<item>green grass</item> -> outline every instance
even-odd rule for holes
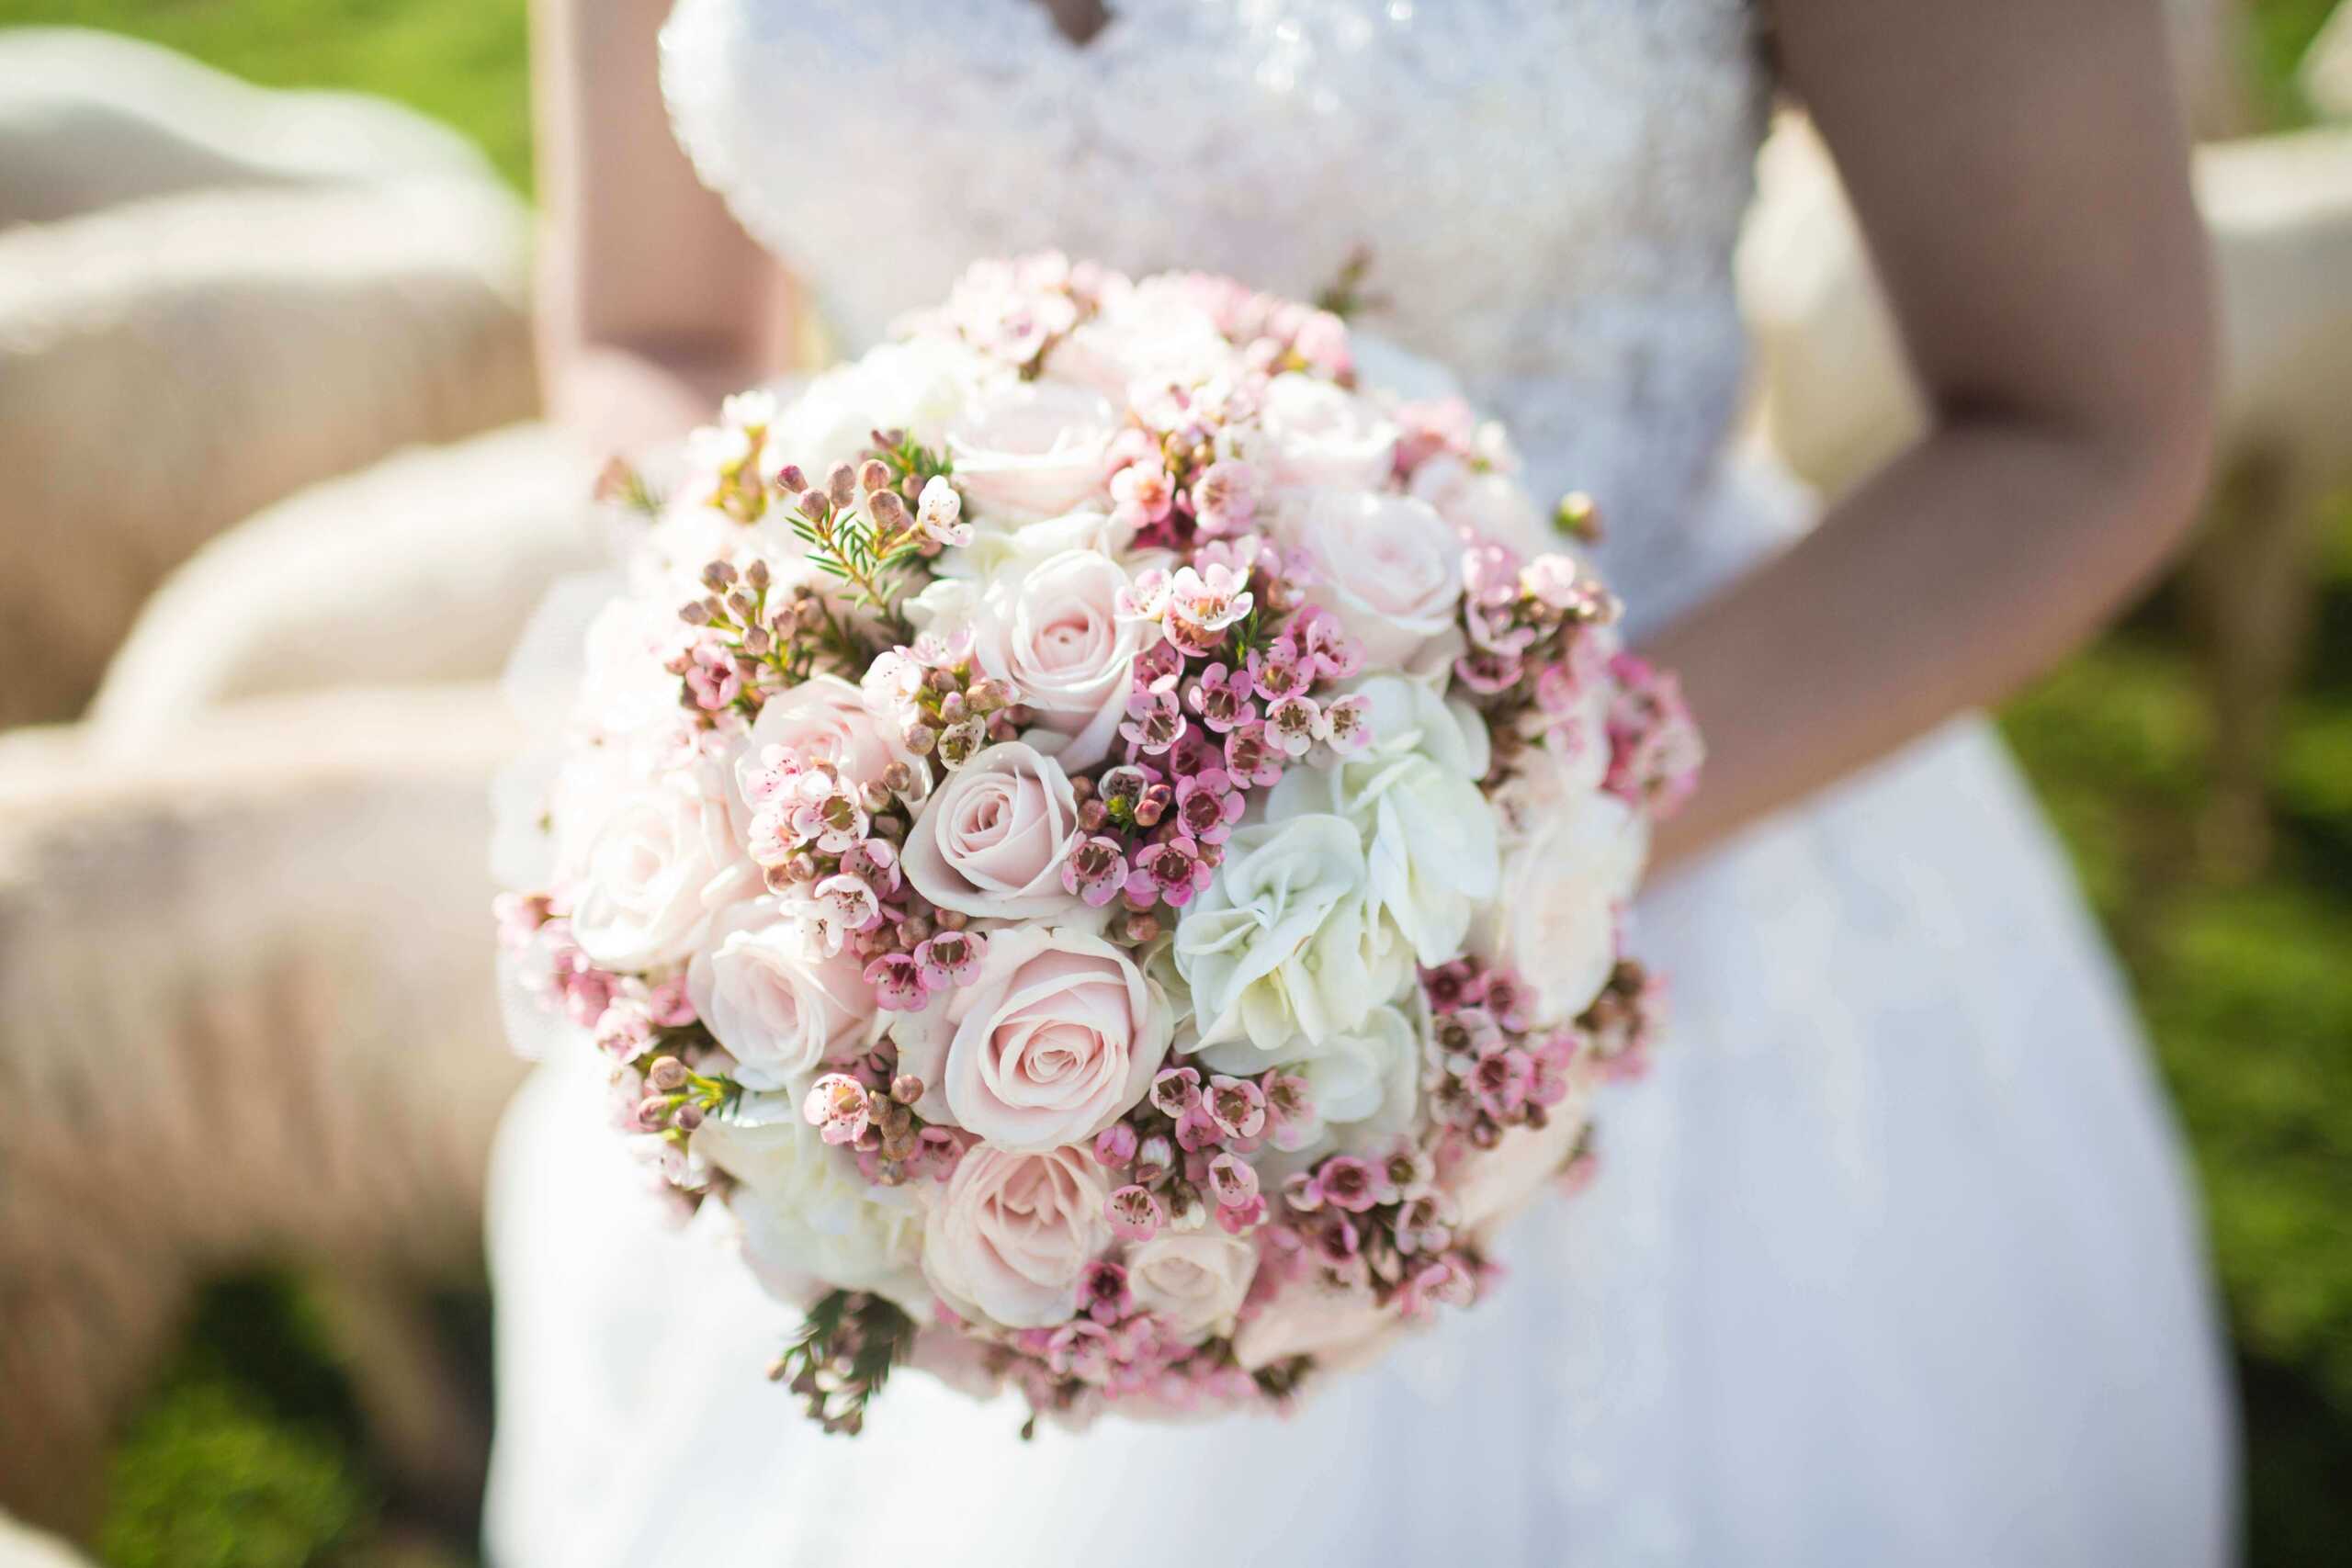
[[[2338,1561],[2352,1526],[2352,504],[2330,520],[2327,593],[2311,670],[2291,706],[2271,786],[2280,838],[2275,864],[2245,886],[2213,877],[2196,855],[2196,822],[2210,783],[2211,723],[2193,651],[2165,595],[2012,705],[2003,724],[2067,842],[2134,982],[2194,1155],[2241,1363],[2254,1563],[2269,1568]],[[118,1449],[105,1540],[110,1561],[124,1564],[331,1564],[361,1559],[399,1499],[388,1497],[332,1366],[286,1286],[243,1284],[214,1299],[175,1368]],[[262,83],[372,89],[441,117],[476,139],[518,187],[529,182],[526,30],[521,0],[0,0],[0,24],[70,22],[113,28],[164,42]],[[2334,0],[2260,0],[2246,36],[2261,104],[2282,124],[2302,117],[2290,70]]]
[[[525,0],[0,0],[0,25],[74,25],[105,28],[149,39],[266,85],[366,90],[398,99],[441,118],[474,139],[518,189],[529,187],[530,155]]]

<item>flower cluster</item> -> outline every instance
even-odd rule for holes
[[[1663,1025],[1661,987],[1623,952],[1649,823],[1689,794],[1701,750],[1675,682],[1623,648],[1616,602],[1577,553],[1590,509],[1578,501],[1547,521],[1520,490],[1507,437],[1458,401],[1408,403],[1357,381],[1360,344],[1335,313],[1198,274],[1134,279],[1052,255],[975,266],[942,307],[787,402],[747,393],[691,440],[667,494],[619,468],[601,491],[642,520],[592,625],[572,703],[504,795],[499,924],[514,977],[603,1059],[617,1122],[683,1203],[721,1203],[762,1285],[809,1313],[776,1371],[827,1429],[854,1433],[894,1366],[914,1365],[978,1391],[1012,1386],[1051,1419],[1281,1403],[1443,1304],[1471,1304],[1494,1279],[1497,1227],[1560,1170],[1588,1171],[1598,1086],[1637,1074]]]

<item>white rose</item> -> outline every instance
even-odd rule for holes
[[[708,1119],[691,1134],[695,1153],[741,1183],[726,1201],[741,1227],[745,1258],[770,1293],[805,1306],[830,1289],[871,1290],[886,1296],[923,1322],[931,1316],[931,1299],[921,1272],[922,1215],[910,1190],[870,1187],[849,1151],[825,1144],[790,1095],[748,1094],[729,1115]]]
[[[987,748],[950,773],[931,796],[908,834],[901,860],[908,881],[935,906],[975,916],[1001,919],[1031,919],[1084,910],[1083,902],[1062,887],[1060,863],[1079,835],[1076,799],[1062,766],[1026,743],[1010,741]]]
[[[1634,893],[1647,852],[1647,819],[1613,795],[1564,792],[1527,812],[1525,835],[1508,853],[1498,898],[1472,937],[1472,948],[1483,958],[1510,964],[1531,985],[1544,1021],[1562,1021],[1581,1014],[1599,994],[1615,965],[1617,913]]]
[[[899,1067],[927,1086],[920,1108],[928,1118],[961,1126],[1000,1147],[1033,1153],[1090,1139],[1141,1100],[1167,1056],[1174,1020],[1162,987],[1114,944],[1085,931],[1030,924],[991,931],[978,975],[922,1012],[902,1018],[893,1030],[901,1048]]]
[[[1424,502],[1401,495],[1321,489],[1285,497],[1276,527],[1281,538],[1306,553],[1314,573],[1308,597],[1335,613],[1345,630],[1361,643],[1369,667],[1409,668],[1425,648],[1456,631],[1463,584],[1462,544],[1454,529]]]
[[[968,545],[945,552],[933,563],[938,575],[905,604],[917,627],[944,633],[963,627],[972,619],[982,591],[1006,576],[1025,573],[1051,558],[1071,551],[1084,551],[1118,558],[1135,569],[1173,558],[1169,552],[1155,550],[1128,555],[1127,545],[1133,531],[1099,511],[1082,510],[1012,527],[979,529]]]
[[[1079,1276],[1113,1241],[1107,1212],[1109,1187],[1101,1168],[1087,1150],[1063,1148],[1043,1153],[1017,1153],[983,1145],[966,1153],[943,1189],[931,1198],[924,1230],[922,1259],[925,1277],[942,1298],[965,1317],[1016,1328],[1049,1326],[1074,1316]]]
[[[985,584],[971,610],[974,655],[985,671],[1008,682],[1036,716],[1027,740],[1076,772],[1102,762],[1113,747],[1130,692],[1134,662],[1143,647],[1147,623],[1120,616],[1116,601],[1130,581],[1120,565],[1097,550],[1081,548],[1057,553],[1023,570],[1008,569]]]
[[[1257,824],[1234,832],[1211,886],[1186,906],[1174,938],[1175,963],[1190,987],[1203,1043],[1247,1040],[1267,1064],[1295,1055],[1301,1036],[1311,1045],[1361,1024],[1372,1009],[1396,997],[1412,977],[1411,951],[1371,907],[1361,835],[1355,825],[1338,816],[1301,816],[1280,823]]]
[[[610,795],[587,828],[580,852],[560,857],[580,869],[571,922],[573,938],[591,960],[602,967],[626,971],[649,969],[686,958],[700,942],[716,912],[759,891],[760,874],[744,849],[741,805],[729,761],[707,760]]]
[[[1202,386],[1231,367],[1238,356],[1211,317],[1185,295],[1180,286],[1148,280],[1142,285],[1111,294],[1096,316],[1074,328],[1048,354],[1045,367],[1053,377],[1091,388],[1122,403],[1138,388],[1155,390],[1169,385]]]
[[[1450,524],[1463,532],[1505,547],[1525,558],[1563,547],[1564,540],[1518,480],[1507,473],[1491,470],[1479,472],[1455,457],[1434,457],[1417,468],[1408,488],[1411,495],[1427,502]]]
[[[943,443],[947,424],[1002,372],[960,342],[944,336],[929,334],[878,346],[856,361],[820,375],[777,417],[763,451],[763,466],[771,473],[786,462],[798,465],[817,480],[835,463],[854,461],[870,445],[874,430],[897,428],[934,449]]]
[[[1280,486],[1368,491],[1383,488],[1390,478],[1399,429],[1372,404],[1329,381],[1293,371],[1273,377],[1265,389],[1261,414],[1263,440],[1251,446],[1273,483]]]
[[[1137,1304],[1156,1315],[1173,1337],[1190,1343],[1230,1328],[1257,1268],[1257,1249],[1252,1244],[1211,1227],[1186,1232],[1165,1231],[1131,1251],[1126,1263],[1128,1286]]]
[[[954,464],[954,480],[978,522],[1018,525],[1059,516],[1106,492],[1105,454],[1119,424],[1113,405],[1098,391],[1061,381],[1013,382],[950,421],[945,437]]]
[[[1283,821],[1306,815],[1337,815],[1355,824],[1364,836],[1373,901],[1401,931],[1422,964],[1435,966],[1456,957],[1477,906],[1494,897],[1500,876],[1495,814],[1476,781],[1487,771],[1487,732],[1476,716],[1419,683],[1389,675],[1361,683],[1373,743],[1361,753],[1329,765],[1293,768],[1267,797],[1267,820]]]
[[[1359,1152],[1374,1148],[1411,1127],[1418,1113],[1425,1032],[1405,1010],[1390,1004],[1374,1009],[1358,1027],[1331,1036],[1315,1055],[1284,1068],[1306,1079],[1318,1133],[1317,1149]]]
[[[584,658],[574,714],[601,736],[624,736],[674,723],[679,716],[679,678],[664,668],[666,660],[686,641],[686,629],[674,606],[644,598],[616,597],[605,604],[587,627],[583,642]]]
[[[712,944],[694,955],[688,969],[688,993],[697,1014],[737,1062],[734,1076],[752,1089],[786,1089],[831,1061],[868,1047],[879,1032],[874,987],[864,979],[865,962],[850,945],[828,956],[797,911],[765,897],[728,910],[716,923]]]

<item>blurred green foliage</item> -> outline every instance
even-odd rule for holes
[[[506,178],[522,189],[531,183],[526,9],[523,0],[0,0],[0,25],[77,25],[135,35],[169,47],[265,85],[368,91],[403,101],[456,127],[480,143]]]
[[[364,1562],[380,1505],[379,1490],[353,1453],[357,1423],[321,1334],[300,1295],[282,1280],[228,1281],[211,1291],[191,1326],[187,1347],[121,1438],[108,1467],[107,1511],[96,1545],[103,1561],[114,1568],[334,1568]]]
[[[2273,782],[2278,854],[2259,881],[2214,875],[2198,855],[2197,822],[2211,774],[2209,705],[2186,620],[2166,592],[2011,706],[2003,724],[2067,842],[2134,983],[2194,1154],[2239,1350],[2249,1461],[2248,1517],[2253,1562],[2267,1568],[2339,1561],[2352,1526],[2352,503],[2329,517],[2326,594],[2312,665],[2290,708]],[[188,1347],[117,1449],[102,1551],[117,1568],[257,1568],[376,1561],[370,1542],[389,1505],[328,1354],[285,1281],[244,1282],[214,1293]],[[529,185],[526,24],[521,0],[0,0],[0,22],[103,26],[147,37],[266,84],[375,90],[439,116],[474,137],[518,187]],[[2245,38],[2260,105],[2278,124],[2304,118],[2291,71],[2335,0],[2256,0]]]

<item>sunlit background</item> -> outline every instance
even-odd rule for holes
[[[2250,1556],[2267,1568],[2344,1561],[2352,1534],[2352,400],[2338,398],[2312,419],[2231,432],[2208,535],[2229,543],[2161,587],[2118,628],[2009,706],[2003,724],[2059,827],[2136,986],[2196,1159],[2237,1349],[2248,1462]],[[354,1331],[347,1294],[294,1260],[209,1284],[164,1358],[109,1415],[91,1549],[119,1568],[274,1568],[309,1563],[456,1564],[472,1561],[472,1472],[416,1463],[416,1434],[387,1440],[382,1355],[413,1356],[415,1337]],[[2314,51],[2334,0],[2216,1],[2198,117],[2219,152],[2201,172],[2209,213],[2249,247],[2276,243],[2280,224],[2308,224],[2309,301],[2266,283],[2250,307],[2286,312],[2269,358],[2248,351],[2243,401],[2283,385],[2343,389],[2352,348],[2352,133],[2323,123],[2352,112],[2352,15]],[[531,180],[525,16],[519,0],[0,0],[0,26],[71,24],[137,35],[267,87],[339,87],[384,96],[455,128],[487,157],[481,179],[526,197]],[[492,311],[466,390],[346,451],[313,452],[241,491],[178,514],[179,555],[245,513],[411,441],[451,442],[529,414],[523,314],[491,281]],[[475,1427],[487,1418],[487,1293],[461,1267],[420,1303],[431,1376],[455,1389]],[[1759,241],[1743,276],[1781,375],[1840,362],[1815,338],[1804,289],[1774,273],[1782,254]],[[1784,404],[1758,417],[1790,457],[1832,488],[1888,434],[1823,429],[1830,415]],[[0,299],[58,282],[36,275],[71,249],[30,245],[0,209]],[[62,712],[0,674],[0,723],[69,718],[90,694],[65,679]],[[54,445],[20,442],[0,457],[1,488],[15,488]],[[0,549],[41,522],[0,502]],[[143,445],[136,389],[124,389],[126,441]],[[8,77],[0,72],[0,166],[9,162]],[[6,1506],[41,1521],[38,1500],[0,1484]],[[8,1280],[0,1277],[0,1341],[10,1334]],[[2313,355],[2335,366],[2333,381],[2308,376]],[[59,230],[89,218],[35,214]]]

